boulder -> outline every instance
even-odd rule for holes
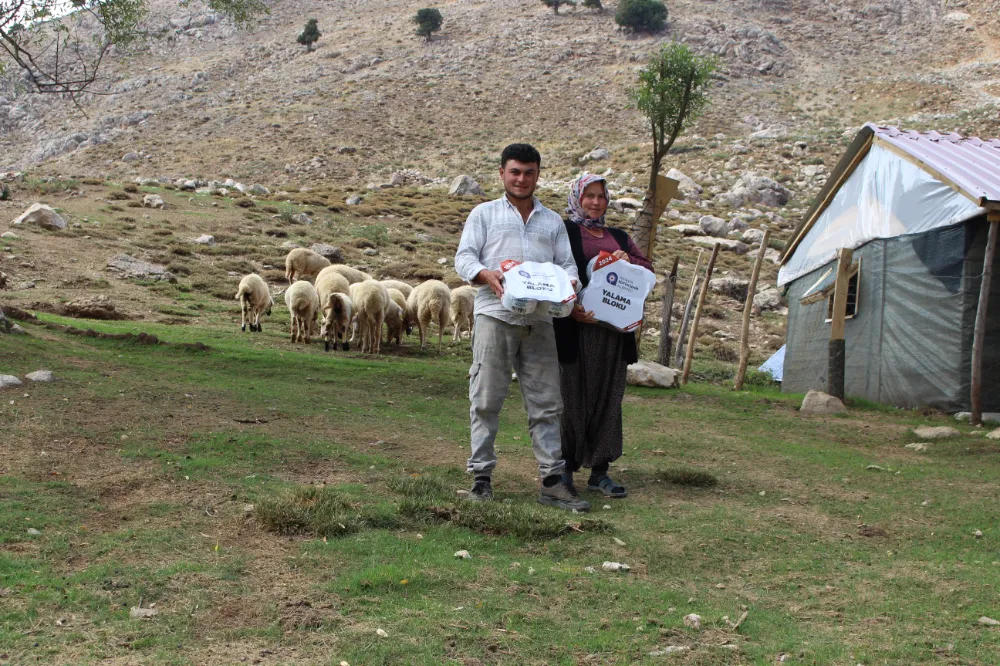
[[[800,412],[812,414],[835,414],[847,412],[846,408],[841,400],[824,392],[814,390],[810,390],[805,397],[800,408]]]
[[[764,289],[754,295],[752,310],[758,314],[765,311],[776,310],[782,306],[783,299],[780,288],[772,287],[773,288]]]
[[[69,302],[56,309],[57,313],[70,317],[101,320],[124,320],[129,318],[125,315],[117,311],[115,306],[105,294],[91,297],[83,297]]]
[[[614,202],[622,209],[638,210],[642,208],[643,202],[634,198],[619,198]]]
[[[140,160],[141,158],[139,154],[135,152],[129,152],[124,155],[121,159],[125,162],[132,162]]]
[[[992,423],[1000,423],[1000,412],[983,412],[981,415],[982,421],[985,423],[989,422]],[[971,419],[971,412],[957,412],[954,417],[956,420],[969,422]]]
[[[0,389],[5,388],[11,388],[20,386],[24,383],[17,377],[12,375],[4,375],[0,374]]]
[[[314,243],[309,249],[326,258],[332,263],[342,263],[344,262],[342,251],[340,248],[323,243]]]
[[[749,138],[752,140],[772,140],[784,138],[787,134],[787,130],[783,127],[779,126],[774,126],[751,133]]]
[[[163,209],[165,206],[165,202],[159,195],[151,194],[146,194],[143,198],[142,205],[146,208]]]
[[[270,190],[266,187],[260,184],[254,184],[249,188],[248,192],[253,195],[260,196],[266,196],[270,195]]]
[[[287,240],[282,243],[280,247],[284,249],[289,249],[287,250],[296,249],[302,247],[301,245],[291,240]]]
[[[781,258],[781,252],[773,248],[769,248],[765,250],[764,259],[776,265],[780,262]]]
[[[635,386],[641,386],[657,388],[679,388],[681,372],[654,362],[641,360],[627,367],[627,384]]]
[[[311,225],[314,221],[305,213],[299,213],[293,216],[293,221],[299,224],[307,225]]]
[[[721,250],[733,252],[738,255],[746,254],[749,250],[749,246],[739,241],[731,239],[710,237],[708,236],[696,236],[688,238],[689,241],[699,245],[711,248],[717,243],[721,246]]]
[[[212,246],[215,245],[215,240],[213,235],[204,234],[192,240],[192,243]]]
[[[119,273],[122,278],[150,279],[159,281],[164,280],[171,282],[177,282],[176,277],[163,266],[158,264],[154,264],[137,259],[126,254],[118,254],[107,261],[107,268]]]
[[[19,236],[13,232],[8,231],[0,234],[0,239],[9,240],[19,240],[21,236]]]
[[[927,440],[942,439],[958,436],[961,434],[957,429],[947,426],[919,426],[913,429],[914,434],[921,439]]]
[[[667,172],[666,177],[677,180],[679,183],[678,188],[681,193],[687,196],[694,195],[698,195],[703,192],[703,188],[691,178],[678,169],[672,168]]]
[[[670,226],[668,229],[679,233],[683,236],[702,236],[703,231],[700,225],[684,224],[680,224],[678,225]]]
[[[709,288],[712,292],[723,295],[742,302],[746,300],[749,284],[749,280],[740,278],[728,277],[716,278],[709,281]]]
[[[36,226],[48,230],[56,231],[66,229],[67,225],[66,221],[52,208],[46,205],[39,203],[35,203],[11,223],[15,226]]]
[[[729,192],[719,194],[716,198],[719,202],[738,208],[748,203],[759,204],[771,207],[785,206],[791,198],[792,192],[773,179],[750,172],[746,172],[738,179]]]
[[[743,231],[741,238],[742,238],[743,242],[753,245],[760,245],[763,239],[765,231],[758,229],[750,228]]]
[[[351,206],[360,204],[362,200],[360,196],[356,195],[352,195],[345,200],[346,204]]]
[[[449,190],[449,195],[483,195],[483,191],[479,184],[470,176],[466,175],[460,175],[453,180]]]
[[[743,231],[748,228],[748,224],[746,220],[740,217],[734,217],[727,222],[726,226],[726,230],[728,234],[736,233],[741,236]]]
[[[57,381],[53,372],[48,370],[39,370],[27,374],[26,378],[34,382],[44,383]]]
[[[725,236],[727,231],[725,220],[713,216],[707,215],[699,218],[699,225],[704,234],[708,236],[717,237]]]
[[[592,161],[601,161],[610,158],[610,152],[604,148],[596,148],[579,159],[579,164],[585,164]]]
[[[1000,428],[998,428],[985,435],[989,439],[996,440],[1000,440]]]

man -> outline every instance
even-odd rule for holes
[[[528,144],[512,144],[503,149],[499,174],[506,192],[502,198],[476,206],[467,219],[455,259],[456,272],[466,281],[480,286],[476,299],[473,338],[473,363],[470,369],[471,456],[468,461],[468,471],[476,477],[468,499],[478,501],[493,500],[491,477],[497,462],[495,444],[500,410],[509,390],[512,369],[516,372],[527,412],[533,448],[542,481],[538,502],[568,510],[587,511],[591,506],[560,478],[565,467],[561,454],[560,421],[562,403],[554,333],[550,317],[543,315],[518,315],[506,309],[500,301],[504,290],[500,265],[504,260],[550,262],[561,266],[576,283],[578,275],[565,227],[558,213],[544,207],[534,195],[542,159],[536,149]]]

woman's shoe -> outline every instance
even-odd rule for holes
[[[607,497],[614,498],[623,498],[627,497],[627,492],[624,487],[616,483],[606,474],[599,477],[591,477],[588,481],[587,489],[593,491],[599,492]]]

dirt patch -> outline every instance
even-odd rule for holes
[[[85,297],[62,304],[54,304],[38,302],[32,304],[31,308],[44,312],[76,318],[99,320],[132,320],[138,318],[119,311],[107,296],[102,296]]]

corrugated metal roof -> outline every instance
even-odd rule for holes
[[[964,137],[956,133],[904,131],[894,127],[882,127],[869,123],[865,127],[869,128],[878,139],[887,143],[914,157],[931,170],[938,172],[936,176],[942,175],[983,207],[987,202],[1000,203],[1000,139],[983,140],[977,137]]]

